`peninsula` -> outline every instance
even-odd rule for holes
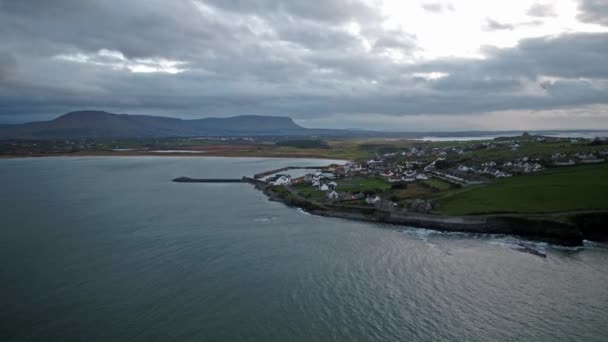
[[[293,166],[261,173],[250,177],[243,177],[240,181],[251,183],[273,200],[304,209],[312,214],[433,229],[445,231],[490,234],[510,234],[567,246],[581,246],[584,240],[608,241],[608,233],[604,225],[608,220],[608,163],[608,141],[601,139],[578,139],[549,137],[524,134],[519,136],[498,138],[486,141],[450,142],[390,141],[367,143],[367,148],[375,148],[374,156],[322,167],[308,167],[303,176],[294,177],[289,172],[300,167]],[[197,182],[213,180],[178,178],[176,182]]]

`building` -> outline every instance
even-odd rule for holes
[[[334,190],[330,191],[326,195],[328,199],[337,199],[339,198],[339,194]]]
[[[366,203],[372,205],[376,204],[377,202],[381,201],[381,198],[377,195],[373,196],[367,196],[365,200]]]
[[[287,185],[291,184],[291,177],[288,175],[281,175],[273,182],[271,183],[274,185]]]

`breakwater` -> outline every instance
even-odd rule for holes
[[[236,178],[232,179],[209,178],[197,178],[183,177],[179,177],[172,180],[173,182],[184,183],[236,183],[243,182],[243,179]]]
[[[285,171],[297,169],[312,169],[310,170],[317,169],[325,169],[328,167],[326,166],[288,166],[281,168],[267,171],[256,174],[254,176],[255,179],[259,179],[273,174]]]
[[[173,182],[182,183],[247,183],[255,185],[258,188],[262,189],[268,186],[268,183],[264,182],[264,181],[249,177],[235,178],[197,178],[183,177],[179,177],[172,180]]]

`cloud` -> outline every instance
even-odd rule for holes
[[[121,52],[104,49],[100,49],[97,53],[93,54],[78,53],[72,54],[61,54],[54,56],[54,58],[67,61],[103,66],[109,67],[116,70],[126,70],[137,73],[161,73],[178,74],[187,70],[183,67],[187,62],[169,60],[161,58],[141,58],[127,59]]]
[[[556,17],[557,15],[555,9],[551,4],[547,4],[535,3],[530,8],[527,13],[529,15],[535,17]]]
[[[515,25],[509,24],[504,24],[492,19],[488,18],[485,27],[484,25],[484,29],[488,31],[505,30],[513,30],[515,27]]]
[[[433,13],[439,13],[447,11],[454,11],[454,6],[452,3],[430,2],[428,3],[423,3],[421,6],[425,11]]]
[[[371,122],[390,128],[390,123],[436,116],[455,118],[444,121],[457,128],[458,118],[471,118],[497,112],[561,110],[578,106],[598,106],[608,103],[608,33],[569,33],[525,39],[503,48],[487,46],[479,50],[480,59],[450,56],[426,58],[423,40],[427,36],[413,33],[406,22],[387,21],[387,12],[373,1],[335,0],[320,2],[261,0],[202,0],[134,0],[127,2],[92,0],[12,1],[0,0],[0,40],[0,122],[26,121],[32,118],[48,119],[71,110],[95,108],[119,112],[165,115],[181,117],[228,116],[244,114],[287,115],[300,120],[349,127]],[[499,15],[469,23],[471,27],[488,26],[481,34],[499,37],[539,23],[526,22],[525,8],[520,19],[509,22]],[[420,13],[437,10],[429,15],[436,20],[449,19],[461,8],[446,1],[415,5]]]
[[[608,2],[604,0],[580,0],[579,8],[580,12],[578,18],[582,21],[591,23],[595,23],[603,25],[608,26]]]
[[[0,51],[0,82],[8,82],[12,80],[16,76],[17,62],[15,56],[8,52],[4,52]]]

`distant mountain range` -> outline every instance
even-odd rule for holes
[[[13,125],[0,125],[0,139],[52,139],[75,138],[140,138],[163,137],[216,136],[271,135],[304,135],[307,130],[293,122],[292,118],[284,117],[256,116],[245,115],[227,118],[210,118],[191,120],[156,116],[116,114],[99,111],[78,111],[65,114],[53,120]]]
[[[512,135],[521,134],[521,131],[505,131],[483,132],[478,131],[456,132],[385,132],[360,130],[304,128],[298,125],[289,117],[245,115],[226,118],[209,118],[188,120],[166,117],[141,115],[115,114],[102,111],[76,111],[59,116],[55,120],[9,125],[0,125],[0,139],[80,139],[84,138],[95,139],[174,137],[233,136],[301,136],[354,137],[397,137],[418,138],[430,136],[439,137],[454,137]],[[567,131],[536,131],[530,133],[545,134],[558,134]],[[575,132],[591,132],[579,130]]]

